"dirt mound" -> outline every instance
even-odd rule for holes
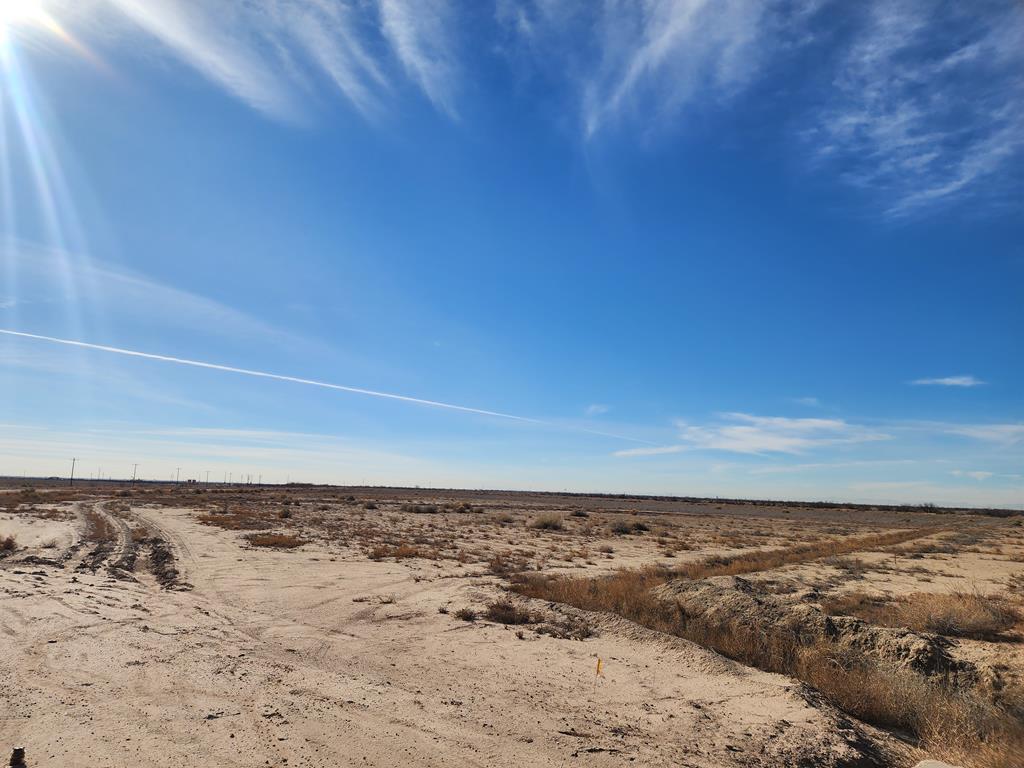
[[[151,537],[142,541],[149,547],[149,564],[151,572],[164,589],[175,589],[184,590],[191,589],[191,585],[180,580],[180,573],[176,566],[176,561],[172,550],[168,542],[159,537]]]
[[[685,615],[709,624],[735,626],[756,632],[779,633],[796,638],[804,645],[824,641],[835,644],[838,651],[865,656],[877,662],[901,669],[908,669],[926,676],[948,678],[959,683],[975,683],[979,673],[971,664],[954,659],[949,652],[953,644],[945,638],[904,629],[877,627],[851,617],[830,617],[813,604],[819,599],[817,593],[806,590],[777,595],[766,585],[739,577],[715,577],[698,581],[674,580],[658,588],[657,593],[665,599],[674,602]]]

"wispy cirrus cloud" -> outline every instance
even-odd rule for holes
[[[9,309],[40,307],[40,316],[52,320],[52,307],[73,303],[84,320],[101,324],[115,318],[129,325],[144,321],[173,323],[176,328],[194,328],[206,334],[214,333],[259,338],[287,338],[293,343],[299,341],[260,319],[205,296],[158,281],[146,275],[60,249],[43,247],[29,243],[19,242],[0,251],[0,257],[8,268],[15,297],[10,300]]]
[[[595,403],[587,406],[584,410],[585,416],[591,417],[605,414],[611,409],[607,404]]]
[[[874,0],[854,4],[833,0],[797,3],[780,0],[651,0],[641,3],[607,2],[580,8],[551,0],[499,4],[499,18],[534,52],[540,68],[561,70],[579,95],[583,136],[592,137],[617,125],[644,133],[656,128],[675,130],[692,122],[689,117],[712,108],[739,107],[737,97],[784,70],[789,80],[772,98],[796,116],[815,166],[830,166],[848,184],[871,191],[890,216],[904,216],[968,197],[1011,198],[1020,184],[1024,135],[1024,9],[1016,2],[989,5],[929,3],[925,0]],[[809,52],[814,68],[806,69],[798,56]],[[819,73],[827,88],[808,73]]]
[[[460,60],[466,54],[490,56],[496,50],[541,76],[537,81],[565,92],[584,141],[619,128],[639,137],[684,129],[696,114],[743,109],[740,97],[763,85],[798,135],[798,149],[851,185],[871,191],[890,216],[906,216],[959,200],[979,198],[1013,201],[1024,172],[1024,8],[1018,3],[936,5],[925,0],[871,0],[857,4],[831,0],[647,0],[640,2],[569,3],[564,0],[496,0],[497,31],[486,26],[465,7],[447,0],[237,0],[203,3],[182,0],[44,0],[60,7],[60,14],[106,38],[148,36],[213,83],[258,110],[282,119],[295,119],[333,90],[364,116],[377,116],[396,100],[403,83],[411,83],[440,111],[455,119],[462,79],[494,62]],[[472,41],[460,30],[473,30]]]
[[[716,99],[741,88],[751,77],[763,51],[767,5],[756,0],[657,0],[644,3],[605,3],[599,22],[600,64],[585,86],[583,105],[583,124],[585,135],[592,136],[624,111],[637,110],[651,115],[674,117],[698,96],[711,94]]]
[[[615,456],[645,456],[676,453],[688,450],[708,450],[747,454],[766,454],[771,453],[800,454],[815,448],[890,439],[889,435],[839,419],[772,417],[760,416],[744,413],[723,413],[720,422],[706,425],[693,425],[680,421],[676,423],[681,443],[672,445],[616,451]]]
[[[448,51],[447,0],[412,3],[407,0],[378,0],[364,3],[353,0],[263,0],[257,3],[230,0],[214,3],[199,3],[180,0],[48,0],[61,8],[60,17],[75,20],[95,36],[107,38],[132,37],[140,32],[160,42],[168,52],[235,97],[262,112],[281,119],[297,119],[316,95],[318,82],[327,82],[359,112],[368,116],[378,113],[403,70],[434,104],[453,115],[452,87],[456,69]]]
[[[952,470],[950,474],[959,477],[967,477],[979,481],[983,481],[995,476],[995,473],[989,471],[975,470]]]
[[[942,430],[948,433],[959,435],[979,440],[1008,446],[1024,441],[1024,423],[998,423],[994,424],[942,425]]]
[[[924,378],[913,380],[911,384],[919,386],[939,386],[968,388],[981,386],[986,383],[972,375],[960,375],[956,376],[952,376],[933,378]]]
[[[454,89],[456,67],[448,32],[454,21],[454,15],[446,0],[379,0],[382,29],[410,78],[416,82],[437,108],[455,118]]]
[[[888,200],[888,212],[899,217],[966,195],[1006,196],[1019,182],[1019,173],[1013,170],[1024,149],[1024,9],[1018,3],[987,4],[984,11],[975,4],[938,4],[917,0],[876,0],[862,6],[865,14],[837,68],[831,102],[819,112],[817,127],[811,132],[821,156],[833,158],[846,179],[856,185],[882,191]]]

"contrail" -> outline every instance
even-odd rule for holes
[[[1,334],[135,357],[262,378],[314,386],[334,390],[411,403],[426,406],[500,418],[539,425],[565,429],[566,425],[561,425],[539,419],[401,395],[336,384],[315,380],[163,355],[85,342],[5,329],[0,329]],[[572,430],[633,442],[647,442],[642,440],[581,428],[568,427]]]

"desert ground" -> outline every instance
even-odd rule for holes
[[[1010,513],[520,493],[297,486],[253,487],[8,481],[0,490],[0,749],[24,748],[28,766],[670,766],[912,766],[927,757],[973,768],[1024,765],[1024,516]]]

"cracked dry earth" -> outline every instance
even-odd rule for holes
[[[569,766],[845,766],[878,764],[876,735],[849,721],[790,679],[741,666],[690,643],[650,633],[613,616],[597,620],[597,635],[582,641],[535,635],[486,621],[464,622],[439,607],[482,604],[502,594],[497,581],[449,562],[372,562],[357,551],[335,551],[314,543],[290,552],[250,548],[235,532],[198,524],[191,510],[138,508],[114,501],[66,504],[64,519],[47,521],[48,549],[27,548],[0,563],[0,747],[25,746],[29,766],[391,766]],[[596,658],[603,659],[603,676],[595,676]]]

